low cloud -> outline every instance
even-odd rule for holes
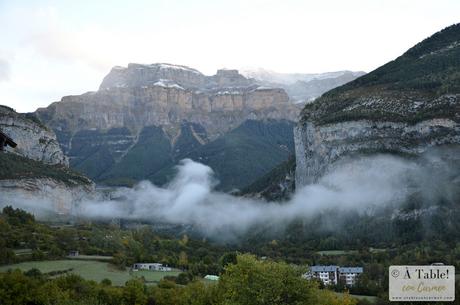
[[[158,187],[147,181],[143,181],[133,188],[123,188],[116,190],[113,196],[119,199],[111,200],[82,201],[73,212],[80,217],[101,218],[122,218],[174,224],[189,225],[209,236],[236,236],[246,233],[252,226],[271,224],[271,226],[282,227],[297,219],[308,219],[320,212],[332,209],[347,211],[353,210],[367,212],[379,207],[399,204],[405,201],[408,196],[421,187],[422,182],[419,178],[423,170],[418,164],[394,157],[379,156],[340,163],[317,183],[300,188],[289,201],[280,203],[230,195],[213,190],[216,183],[212,169],[205,165],[184,159],[179,166],[177,175],[171,183],[164,187]]]
[[[440,198],[451,200],[456,188],[452,186],[452,177],[458,176],[458,169],[450,168],[439,158],[408,161],[394,156],[379,155],[371,157],[363,157],[341,161],[315,184],[299,188],[290,200],[283,202],[268,202],[264,200],[235,196],[214,190],[217,183],[211,168],[188,159],[181,161],[177,168],[177,176],[167,185],[162,188],[144,180],[132,188],[119,188],[110,194],[112,199],[94,198],[81,200],[73,204],[71,214],[80,218],[105,219],[119,218],[146,222],[189,226],[207,236],[222,239],[230,239],[243,235],[255,226],[282,229],[295,220],[308,220],[324,211],[370,213],[382,208],[392,208],[396,210],[413,195],[417,194],[429,204],[433,204]],[[11,196],[9,202],[16,206],[49,215],[51,203],[47,204],[45,198],[40,199],[32,197],[26,200],[20,196]],[[435,170],[426,164],[436,164]]]

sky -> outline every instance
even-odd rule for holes
[[[0,0],[0,104],[9,106],[20,112],[30,112],[60,100],[62,96],[79,94],[97,90],[104,76],[116,65],[125,66],[129,63],[152,63],[163,62],[190,66],[210,75],[220,68],[252,69],[262,68],[279,72],[317,73],[341,70],[370,71],[395,58],[418,42],[447,26],[460,22],[460,0],[346,0],[323,0],[319,1],[301,0],[181,0],[80,1],[52,0]]]

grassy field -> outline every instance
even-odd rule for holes
[[[131,272],[127,270],[123,271],[119,270],[108,263],[97,261],[73,260],[57,260],[55,261],[40,261],[26,262],[10,265],[0,267],[0,272],[4,272],[10,269],[18,269],[25,271],[35,268],[39,269],[42,273],[46,273],[54,271],[61,271],[71,269],[71,273],[77,274],[88,280],[93,280],[99,282],[104,279],[107,278],[111,280],[113,285],[123,285],[130,279],[143,276],[147,282],[155,283],[165,276],[170,275],[177,276],[181,271],[162,272],[158,271],[143,271]]]
[[[131,272],[131,276],[134,277],[144,277],[147,283],[148,282],[157,282],[161,280],[164,276],[176,276],[181,272],[179,271],[169,271],[165,272],[157,271],[147,271],[141,270],[143,271],[135,271]]]
[[[357,295],[350,295],[351,297],[356,299],[359,300],[366,300],[372,303],[374,303],[379,299],[375,296]],[[342,293],[336,292],[337,295],[341,296],[344,294]]]

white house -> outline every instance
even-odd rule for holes
[[[359,275],[363,273],[363,267],[341,267],[332,265],[330,266],[311,266],[309,272],[305,273],[302,277],[309,279],[315,278],[320,280],[326,285],[335,285],[339,283],[339,281],[343,283],[347,286],[353,286],[356,282]]]
[[[160,271],[170,271],[173,269],[167,266],[163,266],[163,264],[159,263],[136,263],[132,266],[132,270],[134,271],[141,270]]]
[[[342,267],[340,268],[339,269],[339,276],[341,281],[347,286],[353,286],[356,282],[356,281],[359,276],[359,275],[363,273],[363,268],[361,267]]]
[[[319,279],[326,285],[330,285],[337,284],[338,282],[338,266],[330,265],[332,266],[313,266],[311,267],[309,272],[304,275],[305,278],[310,279],[315,278]]]
[[[219,276],[215,275],[207,275],[203,278],[205,279],[215,281],[219,280]]]

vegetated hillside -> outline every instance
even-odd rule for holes
[[[92,182],[84,176],[62,165],[50,165],[21,156],[9,153],[0,153],[0,180],[15,180],[33,178],[49,178],[64,183],[69,186],[84,185],[90,185]]]
[[[215,140],[184,156],[205,164],[209,166],[215,171],[216,175],[220,182],[218,188],[224,190],[231,190],[235,188],[243,188],[271,170],[274,167],[288,158],[293,152],[294,143],[292,130],[294,124],[289,121],[276,121],[272,120],[260,121],[249,120],[227,134]]]
[[[306,105],[301,113],[300,121],[295,130],[296,152],[296,186],[314,183],[339,160],[350,155],[384,153],[419,156],[436,147],[446,147],[460,145],[460,24],[455,24],[427,38],[396,59],[369,73],[343,86],[330,91],[310,104]],[[455,158],[456,152],[448,158]]]
[[[293,152],[294,143],[292,130],[294,125],[292,121],[266,120],[262,121],[248,120],[235,129],[208,143],[200,143],[196,135],[199,134],[199,139],[206,138],[206,133],[200,125],[187,123],[182,123],[180,135],[174,141],[174,146],[170,146],[170,140],[162,128],[152,126],[144,128],[139,135],[135,145],[117,161],[107,146],[111,144],[106,141],[99,141],[99,133],[95,131],[82,133],[75,135],[82,138],[72,147],[73,153],[89,157],[71,159],[71,165],[77,170],[87,173],[95,180],[108,185],[131,185],[141,180],[148,179],[157,184],[164,184],[176,175],[175,166],[181,159],[188,158],[208,165],[215,171],[216,177],[220,182],[218,188],[224,190],[230,190],[246,186],[281,162],[287,159]],[[112,146],[118,135],[113,131]]]
[[[164,167],[173,164],[170,142],[161,128],[153,127],[146,127],[141,131],[135,144],[116,162],[116,156],[111,151],[114,142],[119,141],[123,145],[124,141],[116,139],[129,131],[123,129],[111,130],[112,135],[105,134],[101,137],[99,131],[91,131],[79,132],[76,136],[81,138],[78,144],[72,147],[72,153],[81,156],[80,158],[71,159],[71,166],[80,171],[84,172],[97,181],[102,181],[107,184],[122,185],[131,185],[137,181],[145,179],[152,174]]]
[[[241,190],[240,194],[253,197],[260,197],[270,201],[288,200],[295,190],[295,156],[291,155],[288,160],[284,161],[266,174],[259,178],[248,186]]]
[[[305,106],[301,116],[302,121],[309,121],[319,125],[344,121],[367,119],[375,121],[398,121],[414,123],[433,118],[448,118],[458,121],[460,110],[458,100],[460,89],[460,23],[444,29],[421,42],[396,59],[369,73],[349,83],[328,92],[313,103]]]

